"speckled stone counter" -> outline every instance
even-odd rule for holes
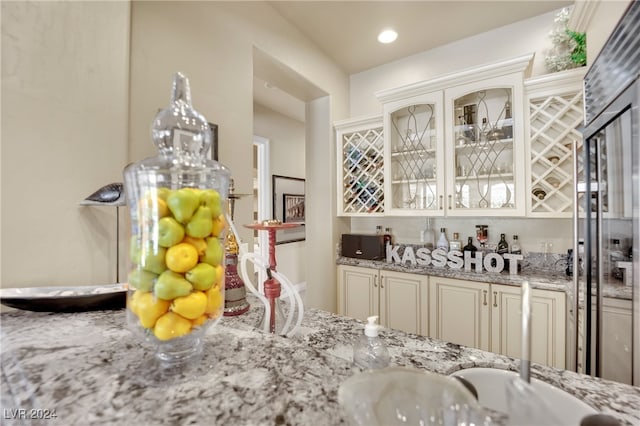
[[[203,358],[180,371],[163,371],[144,368],[153,361],[153,354],[139,343],[125,326],[125,310],[59,314],[16,311],[1,314],[2,352],[2,425],[39,424],[12,419],[13,410],[55,410],[56,417],[41,423],[55,425],[182,425],[186,424],[207,425],[337,425],[346,423],[337,400],[338,388],[343,381],[358,371],[351,363],[352,342],[363,331],[361,322],[317,310],[307,310],[300,334],[291,338],[263,334],[255,328],[261,311],[254,303],[248,314],[233,318],[225,318],[206,334]],[[515,370],[517,362],[510,358],[410,334],[384,329],[381,334],[389,346],[393,364],[416,367],[443,374],[474,366],[481,366]],[[532,376],[553,384],[580,398],[598,410],[615,416],[624,424],[640,424],[640,388],[625,385],[533,364]]]
[[[573,285],[572,279],[563,272],[557,271],[540,270],[533,267],[525,267],[522,272],[517,275],[511,275],[507,272],[495,273],[485,271],[481,272],[458,270],[445,267],[403,265],[381,261],[363,260],[339,256],[336,261],[337,264],[356,266],[410,273],[466,280],[490,283],[520,286],[523,280],[528,280],[533,288],[566,292],[571,298]],[[604,287],[603,292],[604,297],[632,300],[632,286],[609,284]]]

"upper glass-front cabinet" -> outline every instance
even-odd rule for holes
[[[455,145],[454,153],[455,179],[453,199],[455,209],[513,209],[515,205],[514,164],[513,107],[512,88],[504,87],[476,91],[454,99],[452,104],[455,121],[453,133]]]
[[[469,84],[447,90],[445,95],[447,106],[449,132],[447,140],[448,153],[447,158],[447,210],[449,215],[523,215],[525,210],[524,199],[524,146],[522,92],[522,78],[518,76],[506,76],[475,84]]]
[[[523,83],[526,71],[531,63],[532,55],[524,55],[397,88],[380,91],[376,95],[383,105],[385,182],[385,215],[462,216],[523,216],[525,212],[525,149],[523,99]]]
[[[439,92],[385,105],[386,132],[385,137],[385,163],[387,167],[385,186],[388,213],[398,215],[422,212],[427,215],[443,214],[444,185],[443,172],[444,162],[442,128],[443,116],[441,107],[443,94]]]

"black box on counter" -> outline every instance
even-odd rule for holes
[[[384,236],[380,235],[352,234],[342,234],[341,247],[341,256],[369,260],[384,260],[386,257],[384,240]]]

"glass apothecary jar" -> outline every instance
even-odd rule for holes
[[[127,166],[124,172],[125,189],[131,217],[130,270],[128,277],[127,318],[130,329],[156,348],[156,356],[163,362],[176,363],[202,352],[202,338],[206,329],[221,319],[224,307],[224,249],[225,225],[224,212],[228,194],[230,172],[225,166],[208,158],[212,140],[211,129],[206,119],[192,108],[189,81],[179,72],[174,78],[170,105],[158,113],[152,123],[152,139],[158,150],[158,155]]]

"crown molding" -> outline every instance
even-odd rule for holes
[[[337,130],[341,130],[347,128],[351,130],[356,127],[361,127],[366,128],[379,125],[382,125],[383,119],[381,113],[376,115],[358,117],[335,121],[334,122],[334,128]]]
[[[575,0],[569,19],[568,24],[567,24],[570,29],[577,32],[586,32],[602,0]]]
[[[431,79],[409,84],[395,88],[382,90],[375,93],[375,95],[380,102],[385,103],[399,100],[463,84],[471,83],[495,77],[518,72],[524,72],[530,67],[534,54],[532,53],[517,57],[459,71],[447,74]]]

